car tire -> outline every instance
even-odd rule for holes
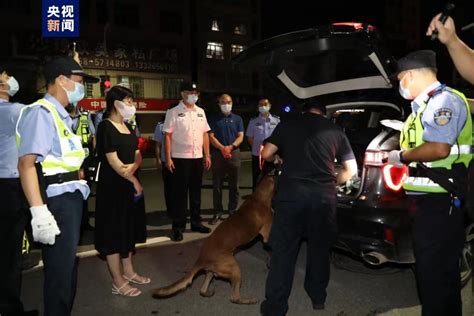
[[[463,248],[462,253],[460,260],[461,276],[461,286],[463,287],[468,284],[472,277],[473,258],[474,248],[474,223],[469,225],[466,229],[466,240]]]

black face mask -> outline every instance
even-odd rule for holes
[[[65,108],[68,113],[69,113],[73,112],[75,108],[72,104],[68,104]]]

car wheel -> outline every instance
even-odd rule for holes
[[[474,247],[474,223],[467,227],[466,232],[466,240],[464,244],[460,261],[461,275],[461,286],[464,287],[468,283],[472,276],[473,257]]]

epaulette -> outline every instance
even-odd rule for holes
[[[276,115],[271,114],[273,115],[272,116],[278,119],[280,119],[280,117]]]
[[[443,84],[441,85],[427,93],[427,94],[429,98],[433,98],[435,96],[439,94],[446,88],[446,84]]]

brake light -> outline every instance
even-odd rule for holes
[[[384,181],[385,186],[392,191],[397,192],[401,190],[404,181],[408,175],[408,168],[405,164],[402,168],[389,164],[383,166],[382,170]]]
[[[394,234],[392,229],[390,228],[385,228],[384,231],[384,240],[385,240],[392,243],[394,242]]]
[[[384,165],[383,160],[387,158],[388,157],[388,153],[383,151],[366,151],[365,156],[365,162],[364,160],[365,165],[374,166],[382,166]]]
[[[363,27],[363,23],[357,22],[337,22],[332,24],[334,26],[347,26],[352,27],[356,30],[362,29]]]

